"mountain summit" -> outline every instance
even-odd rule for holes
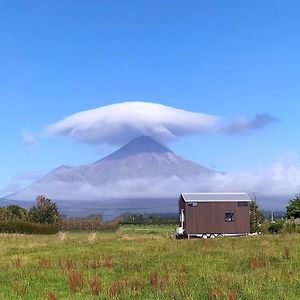
[[[118,150],[107,157],[104,159],[120,159],[135,155],[138,155],[144,153],[172,153],[172,151],[166,147],[156,141],[152,138],[148,136],[143,135],[133,140]]]
[[[177,206],[177,200],[178,194],[184,191],[199,191],[207,177],[214,176],[217,172],[181,157],[148,136],[142,136],[133,140],[115,152],[93,163],[80,166],[62,166],[55,169],[23,190],[6,198],[13,200],[33,201],[37,195],[44,194],[58,203],[68,203],[69,208],[74,206],[85,211],[88,203],[92,203],[99,213],[117,215],[110,210],[124,209],[124,211],[143,210],[147,207],[161,211],[166,206],[167,212],[174,210]],[[169,202],[163,199],[169,199]]]

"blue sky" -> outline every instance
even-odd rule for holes
[[[279,160],[298,166],[299,136],[300,56],[300,5],[298,1],[167,1],[12,1],[0,1],[0,129],[1,155],[0,192],[11,191],[62,164],[82,164],[97,160],[111,149],[80,143],[63,138],[46,137],[41,134],[46,126],[77,112],[119,102],[130,101],[155,102],[185,110],[218,115],[229,121],[241,117],[251,118],[258,113],[267,113],[279,119],[264,128],[243,134],[233,135],[218,133],[186,137],[169,144],[172,149],[187,158],[222,171],[251,171]]]

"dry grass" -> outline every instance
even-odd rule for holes
[[[76,271],[70,270],[68,274],[68,278],[69,288],[71,293],[75,293],[78,290],[80,290],[83,284],[83,279],[81,273]]]
[[[47,296],[48,298],[48,300],[57,300],[58,299],[55,293],[54,293],[50,291],[49,291]]]
[[[91,289],[93,295],[99,296],[98,295],[100,294],[101,290],[101,286],[100,279],[97,277],[93,277],[89,279],[89,285]]]

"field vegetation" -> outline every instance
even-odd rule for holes
[[[0,299],[172,299],[300,299],[300,236],[295,234],[266,235],[249,237],[184,240],[174,240],[169,237],[174,228],[167,226],[152,225],[144,226],[126,225],[114,232],[105,232],[75,233],[63,232],[53,235],[34,235],[0,234],[0,263],[1,267],[0,278]]]

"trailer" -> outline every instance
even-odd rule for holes
[[[250,232],[250,197],[245,193],[181,193],[179,200],[180,227],[176,229],[175,235],[176,239],[197,237],[204,238],[214,238],[220,236],[235,236],[248,235]]]

